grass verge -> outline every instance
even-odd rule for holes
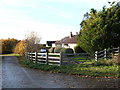
[[[22,56],[19,54],[3,54],[1,55],[0,56]]]
[[[45,71],[47,71],[59,73],[63,73],[75,75],[85,76],[89,76],[92,77],[90,76],[99,77],[112,77],[119,78],[120,76],[119,72],[120,73],[119,67],[120,67],[119,65],[115,65],[105,66],[106,65],[97,66],[93,65],[89,62],[90,63],[86,63],[71,65],[55,66],[51,65],[47,65],[36,63],[31,62],[33,61],[27,60],[26,60],[22,58],[22,61],[21,58],[18,59],[20,59],[20,63],[25,66],[30,68],[37,69]]]

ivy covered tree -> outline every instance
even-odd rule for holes
[[[98,10],[92,9],[91,8],[90,13],[87,12],[84,16],[84,20],[80,23],[81,29],[77,39],[79,45],[84,51],[89,52],[93,52],[97,50],[98,50],[98,51],[103,49],[106,48],[116,47],[120,46],[120,7],[119,3],[118,3],[114,5],[114,3],[111,3],[109,2],[111,6],[112,7],[107,8],[104,6],[101,11],[96,11]]]

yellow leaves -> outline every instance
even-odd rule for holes
[[[26,50],[26,43],[24,41],[20,41],[16,46],[14,50],[14,53],[19,54],[24,54]]]
[[[19,41],[17,39],[11,38],[13,39],[7,38],[9,39],[1,39],[0,41],[2,41],[2,53],[12,53],[13,48],[14,48]]]

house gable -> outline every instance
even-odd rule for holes
[[[64,47],[67,48],[65,47],[73,48],[73,50],[75,45],[76,47],[77,41],[77,35],[72,35],[72,32],[70,32],[70,36],[68,36],[60,40],[55,42],[54,46],[59,46]]]

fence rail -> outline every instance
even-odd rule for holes
[[[61,61],[60,63],[60,57],[56,57],[56,55],[60,56],[60,54],[56,53],[53,54],[49,53],[40,53],[34,52],[36,53],[32,53],[26,52],[28,53],[25,53],[26,58],[29,60],[33,61],[34,63],[47,64],[48,65],[49,63],[49,65],[53,64],[60,65]]]
[[[77,64],[85,62],[89,62],[91,59],[95,59],[97,61],[100,59],[104,59],[111,58],[113,53],[114,55],[115,53],[115,55],[119,53],[120,52],[120,48],[118,47],[119,48],[108,49],[110,50],[105,49],[99,52],[97,51],[94,53],[83,53],[71,54],[55,53],[36,53],[38,52],[32,53],[27,53],[25,54],[26,58],[36,63],[51,65],[59,65],[57,66],[68,64]]]
[[[93,55],[95,54],[85,53],[74,54],[70,54],[56,53],[40,53],[34,52],[36,53],[27,53],[25,54],[26,58],[36,63],[44,64],[51,65],[57,65],[61,66],[59,65],[72,64],[76,64],[88,61],[92,58],[94,58]]]
[[[118,54],[120,51],[120,47],[116,48],[110,49],[109,50],[105,49],[101,51],[98,52],[97,50],[95,53],[95,60],[98,61],[100,59],[105,59],[112,58],[112,54],[117,55],[118,55]]]

